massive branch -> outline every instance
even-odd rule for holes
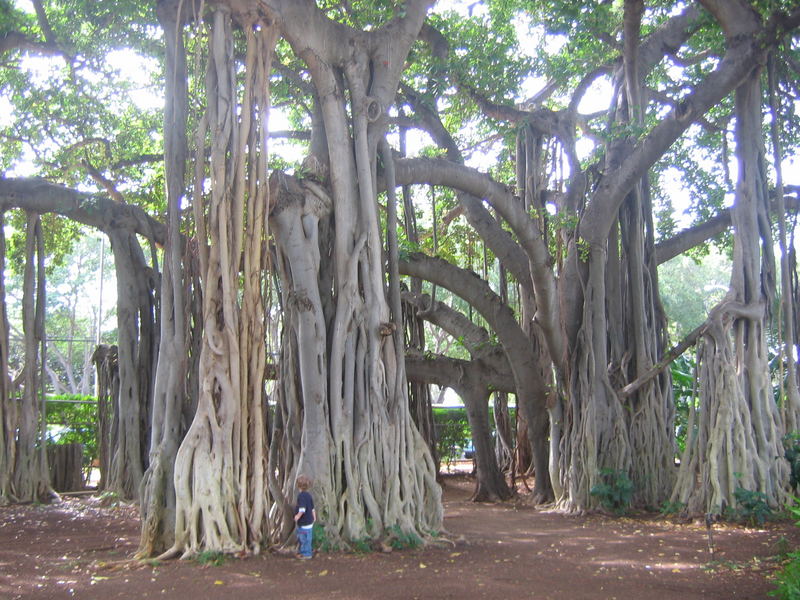
[[[550,391],[538,368],[538,364],[529,340],[520,327],[512,310],[489,288],[488,284],[473,273],[457,267],[441,259],[416,253],[400,263],[401,274],[424,279],[448,289],[468,302],[483,316],[497,335],[509,361],[514,378],[518,401],[522,414],[534,435],[531,440],[535,466],[537,492],[545,496],[549,495],[547,455],[544,433],[547,428],[547,408]]]
[[[659,265],[707,241],[731,227],[731,219],[730,208],[722,210],[716,215],[703,222],[679,232],[672,237],[655,245],[656,261]],[[785,196],[784,201],[787,212],[796,212],[800,206],[797,196]],[[771,214],[778,214],[778,201],[774,199],[771,205]]]
[[[397,184],[425,183],[450,187],[487,200],[510,225],[527,255],[529,266],[528,272],[533,283],[537,305],[536,320],[544,331],[550,350],[551,355],[558,364],[563,364],[563,337],[560,331],[559,309],[556,297],[556,283],[552,268],[552,261],[547,245],[536,224],[507,187],[474,169],[453,163],[444,159],[418,159],[396,160]],[[514,255],[514,250],[509,247],[508,256],[515,261],[520,261]],[[525,280],[523,274],[514,272],[521,282]],[[510,261],[504,264],[510,267],[514,264]]]
[[[788,27],[796,27],[799,10],[779,23],[762,31],[762,36],[748,36],[734,40],[717,68],[691,91],[670,114],[645,137],[638,142],[629,156],[620,167],[604,177],[582,217],[581,236],[592,244],[602,245],[626,195],[674,142],[695,122],[750,76],[752,70],[765,62],[767,49],[776,42],[776,35],[785,33]]]
[[[413,304],[418,310],[417,316],[439,327],[463,344],[469,353],[474,356],[484,353],[491,344],[489,335],[486,329],[475,324],[464,315],[448,306],[442,302],[435,300],[428,294],[415,294],[411,292],[403,292],[403,301]]]
[[[136,206],[117,203],[105,197],[80,192],[40,179],[10,179],[0,178],[0,209],[19,208],[40,214],[49,213],[56,213],[80,223],[90,226],[107,233],[113,230],[124,230],[139,234],[158,243],[164,244],[166,232],[164,225],[149,216],[140,208]]]
[[[429,295],[425,294],[416,295],[409,292],[403,294],[403,300],[415,305],[418,309],[418,316],[445,331],[465,347],[470,354],[474,362],[479,362],[486,367],[508,379],[508,383],[503,386],[503,391],[510,387],[513,392],[512,373],[506,355],[498,344],[492,342],[487,331],[471,322],[466,316],[443,303],[432,299]]]
[[[279,20],[283,34],[292,46],[296,54],[302,58],[314,54],[313,60],[320,60],[330,65],[346,65],[352,58],[353,48],[366,47],[368,55],[382,68],[374,70],[369,93],[385,107],[389,105],[396,93],[396,84],[405,66],[405,59],[408,49],[416,38],[429,8],[434,4],[435,0],[408,0],[391,20],[373,31],[361,32],[331,20],[310,0],[262,0],[261,5],[269,9],[273,16]],[[235,0],[229,3],[236,10],[246,12],[250,10],[249,4],[243,0]],[[385,44],[389,37],[397,42],[391,44]],[[314,36],[309,36],[309,32],[314,32]]]
[[[423,356],[416,354],[408,354],[406,358],[406,368],[408,379],[412,381],[452,388],[458,392],[466,370],[480,369],[481,380],[489,388],[508,393],[515,393],[516,389],[513,385],[513,379],[509,371],[498,371],[489,367],[482,361],[469,361],[436,355],[432,357]]]

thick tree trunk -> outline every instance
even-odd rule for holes
[[[366,538],[381,539],[401,533],[422,538],[441,528],[442,510],[434,462],[409,413],[402,351],[400,313],[387,302],[375,179],[377,145],[385,130],[386,106],[393,100],[407,53],[421,25],[429,0],[408,1],[403,14],[385,27],[366,35],[329,21],[313,2],[273,2],[273,6],[294,51],[308,66],[320,106],[328,157],[318,157],[329,164],[329,189],[308,180],[282,187],[272,222],[281,265],[287,322],[277,430],[291,445],[271,454],[270,470],[277,467],[282,497],[287,506],[299,471],[314,478],[313,492],[328,540],[337,545]],[[290,517],[280,505],[276,517],[286,524]],[[320,264],[320,252],[332,266],[331,272]],[[332,212],[335,227],[327,228],[328,212]]]
[[[118,418],[114,408],[118,406],[119,388],[118,352],[116,346],[99,345],[92,356],[96,368],[98,383],[97,416],[98,454],[100,477],[97,488],[102,491],[106,489],[115,442],[118,429],[116,422]]]
[[[0,210],[0,505],[5,505],[14,500],[12,488],[12,475],[15,462],[16,442],[17,404],[12,387],[11,375],[9,371],[9,337],[10,329],[7,316],[5,286],[5,257],[6,253],[5,230],[5,213]]]
[[[51,444],[47,446],[48,467],[53,489],[58,492],[66,492],[83,490],[85,486],[83,471],[83,445],[79,443],[69,444]]]
[[[654,260],[654,230],[649,181],[645,175],[629,192],[619,211],[618,228],[614,229],[609,246],[609,261],[607,283],[610,357],[615,388],[637,379],[650,370],[666,349],[666,322],[659,302],[657,272]],[[634,486],[633,502],[651,509],[660,506],[671,491],[675,474],[674,412],[670,371],[666,370],[625,400],[631,454],[630,477]],[[640,63],[640,27],[645,5],[639,0],[626,0],[624,15],[624,65],[619,106],[616,117],[622,124],[643,128],[645,105],[642,99],[642,85]],[[631,143],[611,143],[609,163],[621,163],[630,152]]]
[[[198,284],[196,259],[191,251],[195,246],[181,238],[181,206],[183,199],[188,156],[187,125],[188,116],[187,83],[188,75],[183,37],[185,14],[179,14],[180,3],[158,2],[158,17],[165,33],[166,59],[166,104],[164,116],[167,208],[167,236],[164,254],[164,269],[161,281],[161,332],[154,386],[149,464],[141,487],[140,502],[142,528],[138,556],[150,556],[164,551],[174,543],[175,512],[174,465],[178,449],[189,425],[182,417],[188,406],[193,404],[190,398],[192,388],[189,381],[190,362],[197,362],[198,354],[190,340],[200,334],[201,320],[195,309],[202,300],[202,292]]]
[[[437,465],[437,472],[440,465],[440,458],[438,454],[430,388],[429,384],[409,381],[409,403],[412,417],[416,426],[425,440],[434,461]],[[418,309],[414,306],[403,302],[403,322],[405,330],[406,346],[424,353],[426,344],[424,322],[418,313]],[[406,185],[402,187],[403,213],[403,224],[408,241],[413,245],[417,245],[419,240],[414,206],[412,202],[410,186]],[[406,128],[400,127],[400,155],[405,158],[406,152]],[[413,278],[410,285],[412,294],[421,294],[422,282],[419,278]]]
[[[560,471],[565,492],[562,502],[566,508],[579,510],[596,507],[600,502],[590,494],[593,487],[602,482],[602,471],[629,473],[630,453],[629,437],[622,405],[609,379],[608,372],[605,277],[607,253],[604,246],[592,246],[589,251],[584,310],[572,364],[567,400],[564,411],[564,449]]]
[[[476,501],[496,501],[508,499],[513,493],[506,483],[503,472],[495,458],[489,421],[488,401],[490,388],[509,390],[512,377],[506,363],[504,368],[497,369],[498,363],[490,358],[465,361],[443,357],[431,359],[415,354],[406,357],[409,380],[427,385],[434,383],[442,387],[448,387],[457,392],[464,402],[475,448],[476,484],[472,499]]]
[[[782,167],[783,153],[780,134],[784,121],[777,96],[777,80],[775,70],[776,52],[772,51],[768,60],[768,75],[771,121],[770,128],[772,145],[773,167],[775,171],[775,191],[776,217],[778,228],[778,243],[780,250],[781,303],[779,321],[782,326],[780,330],[782,337],[782,360],[786,370],[786,376],[781,385],[781,397],[783,430],[787,433],[800,431],[800,390],[798,378],[798,367],[794,352],[797,341],[796,332],[796,312],[797,304],[793,302],[792,281],[797,272],[790,267],[791,260],[787,238],[787,220]],[[794,250],[793,241],[790,248]]]
[[[42,502],[50,500],[54,494],[49,482],[45,439],[43,405],[44,391],[41,387],[41,346],[44,339],[44,246],[39,215],[34,213],[28,213],[23,298],[23,326],[25,337],[25,360],[23,389],[16,427],[16,441],[15,460],[12,473],[12,488],[14,500],[18,502]]]
[[[473,324],[466,316],[427,295],[406,293],[404,297],[405,304],[419,315],[442,329],[459,342],[469,351],[472,358],[469,362],[441,358],[432,363],[422,359],[423,353],[417,349],[409,350],[405,361],[411,383],[426,385],[434,383],[440,386],[454,389],[466,403],[478,404],[482,401],[486,404],[490,389],[498,390],[498,395],[503,394],[504,400],[500,411],[495,400],[495,413],[498,425],[498,447],[505,449],[493,459],[491,453],[477,452],[476,456],[479,496],[496,499],[507,498],[509,493],[501,473],[511,468],[513,445],[508,415],[507,392],[514,391],[513,380],[508,361],[500,348],[492,342],[486,330]],[[492,444],[488,427],[488,408],[477,406],[467,411],[474,439],[476,435],[489,436],[479,442],[491,450]]]
[[[301,472],[313,478],[318,513],[327,530],[339,504],[330,497],[333,472],[336,468],[333,435],[326,424],[331,419],[325,370],[329,323],[326,319],[323,306],[332,300],[321,295],[331,293],[320,286],[320,269],[321,255],[329,251],[330,200],[323,191],[309,183],[305,189],[296,187],[294,181],[273,176],[279,183],[273,187],[277,201],[270,218],[271,228],[276,244],[284,307],[281,366],[277,392],[277,405],[269,470],[278,473],[278,487],[272,491],[284,504],[275,524],[281,539],[290,533],[295,479]],[[348,451],[351,440],[348,429],[336,433],[343,438],[340,442]],[[349,427],[358,416],[352,407],[345,414]],[[349,462],[342,467],[351,477],[354,466]],[[353,388],[356,382],[348,381],[348,388]],[[342,425],[342,415],[338,415],[338,422]],[[331,526],[331,535],[337,532]],[[358,357],[350,354],[351,361]]]
[[[689,512],[719,513],[727,506],[736,506],[735,492],[738,488],[761,493],[771,507],[781,506],[786,499],[788,471],[782,448],[780,418],[770,384],[766,330],[766,315],[774,290],[774,272],[767,246],[772,243],[767,218],[768,214],[760,108],[761,93],[759,72],[757,68],[736,91],[736,148],[739,170],[733,216],[736,233],[734,240],[734,260],[730,289],[726,299],[712,311],[698,354],[700,389],[700,416],[696,431],[687,446],[672,499],[686,505]]]
[[[508,394],[504,392],[500,392],[496,391],[493,396],[493,414],[495,425],[495,436],[494,444],[495,460],[502,473],[510,473],[513,467],[514,439],[508,405]]]
[[[518,411],[528,426],[535,473],[535,494],[538,501],[552,500],[552,488],[547,460],[548,402],[552,391],[547,385],[529,337],[523,332],[510,308],[501,302],[484,281],[440,259],[435,259],[419,254],[413,254],[400,265],[404,274],[420,277],[449,289],[464,299],[480,312],[496,333],[512,371],[516,390]],[[524,438],[518,437],[518,443]]]
[[[203,289],[203,336],[199,368],[199,399],[194,419],[178,450],[175,462],[176,519],[174,544],[162,556],[189,556],[206,550],[236,553],[258,553],[268,536],[267,519],[270,502],[267,492],[265,404],[263,394],[265,354],[264,310],[261,297],[266,229],[266,211],[270,201],[265,180],[267,153],[268,78],[276,36],[276,28],[252,15],[243,15],[239,24],[246,38],[243,94],[238,91],[234,52],[233,21],[229,9],[219,5],[212,11],[206,84],[208,104],[197,139],[199,157],[202,153],[206,123],[210,134],[210,196],[204,210],[203,185],[196,186],[193,202],[198,235]]]
[[[459,387],[455,388],[464,401],[470,426],[475,452],[475,462],[477,474],[476,486],[471,499],[477,502],[491,502],[509,499],[512,494],[495,459],[489,423],[489,412],[488,408],[489,394],[488,387],[477,379],[480,375],[480,371],[476,369],[464,373],[464,377]]]
[[[440,459],[437,451],[431,392],[428,384],[409,381],[408,397],[410,410],[413,421],[426,443],[435,464],[440,465]],[[425,336],[423,320],[418,316],[416,307],[404,303],[404,313],[403,321],[409,346],[424,353],[425,345]]]
[[[142,251],[135,236],[127,232],[111,231],[110,237],[116,265],[118,296],[117,316],[118,320],[118,364],[120,385],[115,410],[115,422],[118,428],[114,435],[116,444],[111,460],[107,488],[126,499],[137,499],[147,459],[146,449],[149,438],[149,420],[152,397],[152,382],[157,343],[154,319],[155,303],[152,292],[156,283],[151,269],[146,265]]]

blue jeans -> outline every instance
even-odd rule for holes
[[[301,556],[312,557],[312,535],[313,529],[310,528],[306,529],[298,527],[296,531],[296,534],[298,542],[298,551]]]

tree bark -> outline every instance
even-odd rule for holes
[[[97,440],[100,477],[97,490],[106,490],[112,459],[118,427],[117,422],[118,416],[115,412],[116,400],[119,396],[118,350],[116,346],[99,345],[96,349],[92,357],[96,370],[98,383],[97,414]]]
[[[10,328],[7,315],[5,285],[6,244],[5,237],[5,213],[0,211],[0,505],[5,505],[15,500],[12,485],[12,474],[15,463],[16,443],[17,403],[14,398],[14,393],[9,366],[9,338]]]
[[[521,329],[512,312],[488,287],[484,281],[459,269],[440,259],[432,258],[416,253],[401,263],[401,272],[433,282],[452,291],[470,303],[486,320],[495,332],[505,352],[514,376],[518,407],[530,430],[530,440],[533,454],[536,486],[534,491],[537,500],[544,501],[552,498],[552,489],[547,457],[548,401],[551,391],[546,384],[540,365],[533,353],[529,339]]]
[[[152,292],[156,284],[154,275],[147,265],[136,237],[131,233],[111,231],[110,237],[115,259],[117,278],[117,293],[119,394],[116,400],[115,413],[118,430],[115,434],[116,445],[112,456],[107,487],[125,499],[138,499],[139,487],[146,467],[150,409],[152,398],[152,380],[156,357],[157,335],[154,319],[156,307]]]
[[[295,475],[301,471],[314,479],[313,493],[329,542],[344,545],[363,538],[384,539],[400,532],[423,539],[441,527],[441,502],[433,460],[409,413],[402,354],[392,336],[400,335],[399,315],[386,299],[375,181],[377,145],[385,130],[387,107],[394,98],[407,53],[418,32],[430,0],[406,2],[403,12],[372,32],[362,33],[328,20],[313,2],[266,2],[272,7],[294,52],[307,64],[319,103],[330,174],[322,187],[309,179],[283,187],[272,220],[280,261],[287,322],[278,417],[279,433],[296,444],[270,456],[276,460],[283,502],[293,493]],[[279,503],[277,518],[290,519]],[[322,252],[332,272],[318,259]],[[332,211],[334,227],[330,227],[327,212]]]
[[[473,495],[474,501],[491,501],[508,499],[511,494],[502,473],[501,463],[495,459],[488,418],[488,400],[491,390],[515,391],[509,384],[513,378],[509,364],[500,348],[491,342],[485,329],[477,327],[463,315],[425,295],[415,296],[409,293],[405,295],[407,303],[426,308],[420,314],[441,327],[468,349],[473,359],[468,362],[440,359],[435,366],[424,369],[419,357],[420,353],[414,353],[410,367],[408,354],[406,364],[410,380],[436,384],[454,389],[465,403],[476,452],[476,489]],[[498,437],[504,435],[506,444],[511,441],[507,433],[498,431]],[[427,373],[427,377],[422,376],[423,371]],[[508,450],[510,459],[510,444]]]
[[[265,255],[266,212],[270,202],[266,182],[268,79],[277,31],[270,21],[248,13],[238,15],[236,22],[227,6],[215,6],[212,11],[206,79],[207,109],[196,137],[198,155],[194,207],[202,275],[203,335],[199,361],[199,397],[195,416],[176,454],[174,472],[176,506],[174,543],[162,556],[190,556],[206,550],[233,553],[258,553],[268,538],[267,520],[270,501],[267,493],[265,404],[263,394],[265,358],[264,308],[261,294]],[[238,91],[233,36],[233,25],[241,26],[247,49],[244,70],[244,92]],[[206,125],[210,134],[210,193],[204,203],[203,164]]]
[[[188,422],[182,418],[186,409],[193,414],[194,403],[191,398],[190,362],[197,362],[198,355],[191,340],[199,335],[202,321],[196,309],[202,302],[202,292],[197,279],[197,262],[192,251],[197,244],[183,242],[181,234],[181,205],[185,195],[186,165],[189,153],[187,134],[188,118],[188,74],[183,36],[187,15],[180,13],[181,3],[159,1],[157,14],[165,35],[166,65],[165,89],[166,105],[164,113],[166,188],[167,200],[167,229],[164,253],[164,268],[161,280],[161,332],[153,391],[153,404],[148,466],[141,486],[140,505],[142,527],[138,556],[150,556],[163,552],[175,542],[176,506],[174,484],[174,465],[179,446],[188,427]]]
[[[44,502],[57,497],[50,486],[43,421],[43,390],[41,386],[41,344],[44,338],[44,265],[43,244],[40,217],[35,213],[28,213],[26,237],[26,262],[24,276],[23,303],[23,326],[25,337],[25,361],[23,387],[16,426],[16,438],[15,461],[12,472],[12,487],[13,499],[17,502]]]
[[[729,292],[725,300],[713,310],[698,356],[700,388],[700,414],[698,428],[682,464],[672,500],[686,504],[688,512],[720,513],[726,506],[736,506],[735,492],[738,488],[760,492],[771,507],[781,506],[785,501],[788,466],[783,457],[779,414],[771,393],[766,334],[766,316],[775,285],[768,214],[761,115],[760,67],[755,65],[744,73],[743,81],[735,93],[738,176],[732,219],[736,234],[734,241],[734,261]],[[730,47],[753,44],[762,30],[758,15],[743,1],[721,3],[709,0],[706,5],[722,26]]]

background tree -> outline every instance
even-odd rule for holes
[[[737,177],[736,194],[732,217],[736,233],[730,289],[724,300],[711,311],[698,356],[701,410],[697,434],[682,463],[682,481],[673,495],[695,511],[704,508],[716,512],[735,504],[734,494],[739,487],[761,493],[770,505],[777,506],[784,500],[787,464],[778,458],[782,456],[780,419],[769,382],[767,335],[767,317],[775,291],[775,267],[772,252],[772,234],[763,225],[769,214],[767,184],[763,176],[765,155],[761,119],[761,63],[751,65],[735,93]],[[761,18],[745,3],[720,4],[708,1],[708,8],[723,29],[730,52],[738,50],[746,39],[753,45],[761,30]],[[708,483],[697,486],[695,476]]]
[[[54,180],[102,190],[118,201],[125,195],[158,201],[159,162],[164,158],[157,150],[154,121],[159,112],[152,106],[132,104],[130,91],[143,82],[119,77],[119,62],[159,50],[148,38],[147,27],[153,19],[148,6],[133,2],[112,7],[95,3],[72,5],[35,1],[31,13],[4,1],[2,8],[11,17],[3,22],[6,41],[16,41],[3,46],[4,68],[0,69],[2,96],[13,109],[0,128],[4,169],[31,169]],[[135,495],[146,460],[149,392],[153,341],[153,298],[142,286],[154,278],[127,270],[134,280],[122,279],[123,301],[128,303],[121,313],[120,335],[127,338],[120,351],[121,389],[132,405],[119,421],[124,430],[108,484],[127,498]],[[47,251],[58,262],[68,251],[78,229],[75,223],[87,215],[86,207],[64,206],[62,190],[45,200],[43,214],[55,208],[55,212],[70,213],[71,221],[47,215],[42,219]],[[131,251],[131,258],[145,260],[135,238],[119,237],[114,243],[115,253]],[[42,200],[41,192],[50,188],[39,185],[29,197],[7,195],[4,209]],[[111,224],[113,210],[104,217],[89,207],[91,223],[109,233],[117,228]],[[7,219],[20,233],[26,230],[19,212],[11,211]],[[9,243],[11,260],[18,260],[20,245],[12,235]],[[83,16],[85,27],[74,28],[75,11]],[[152,237],[152,231],[144,230],[143,234]],[[128,294],[132,288],[142,293]]]

